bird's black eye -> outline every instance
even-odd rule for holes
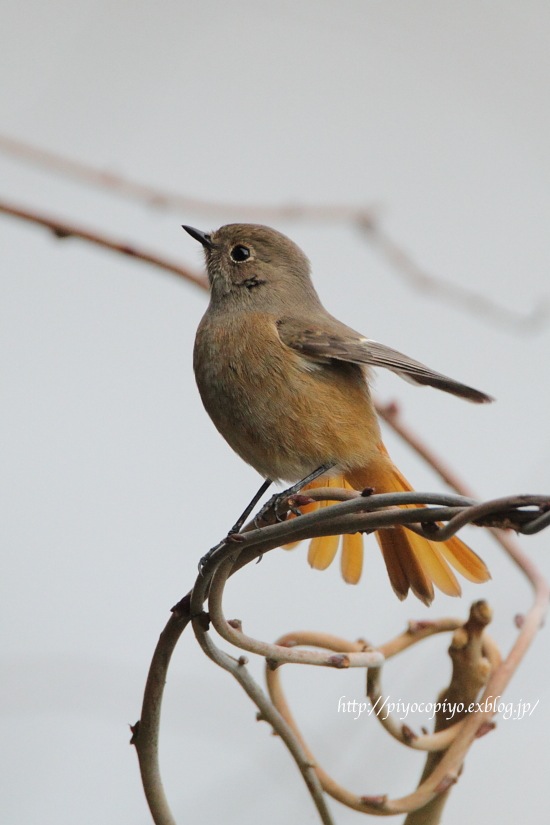
[[[250,257],[250,250],[245,246],[241,245],[237,245],[231,249],[230,255],[233,261],[238,262],[242,262],[246,260]]]

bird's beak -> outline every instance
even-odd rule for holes
[[[200,242],[206,249],[211,249],[213,245],[211,236],[210,235],[192,227],[186,225],[182,225],[182,228],[196,240]]]

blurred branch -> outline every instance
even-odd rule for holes
[[[148,206],[178,212],[204,214],[208,216],[226,215],[241,220],[245,217],[255,220],[309,220],[319,222],[337,222],[357,224],[363,227],[374,220],[375,211],[371,208],[359,208],[343,205],[330,205],[324,206],[293,204],[271,207],[263,205],[225,204],[184,196],[178,193],[131,180],[117,173],[101,169],[81,161],[76,161],[55,153],[0,134],[0,151],[69,179],[76,180],[130,199],[140,201]]]
[[[378,415],[432,468],[449,487],[465,498],[473,500],[474,493],[467,483],[457,475],[437,453],[433,450],[403,421],[399,405],[395,402],[384,404],[376,401],[375,406]],[[544,604],[545,594],[547,603],[550,596],[550,590],[542,575],[533,563],[523,552],[508,530],[499,529],[495,527],[489,527],[490,531],[495,540],[503,549],[529,581],[534,591],[535,599],[535,604],[539,605],[539,599]],[[537,529],[543,529],[547,524],[549,514],[543,506],[539,517],[522,526],[521,532],[527,535]]]
[[[27,221],[43,227],[51,231],[56,238],[65,239],[73,237],[147,263],[175,275],[204,289],[209,288],[206,278],[193,272],[182,264],[176,263],[131,244],[108,237],[104,234],[80,227],[66,221],[57,219],[52,216],[43,214],[23,207],[0,201],[0,213]]]
[[[473,498],[473,493],[468,486],[428,444],[403,421],[399,404],[395,401],[383,404],[375,400],[375,408],[378,415],[431,467],[450,488],[455,490],[458,494]]]
[[[466,288],[458,283],[446,281],[424,270],[402,246],[394,241],[379,225],[372,225],[367,221],[362,228],[369,238],[373,246],[378,249],[409,286],[419,292],[425,293],[455,308],[461,308],[468,314],[475,315],[508,331],[512,328],[520,332],[535,332],[545,327],[550,316],[550,299],[546,296],[540,297],[528,312],[521,313],[497,303],[485,295]]]
[[[413,290],[429,295],[456,308],[460,307],[470,315],[476,315],[509,331],[533,332],[545,327],[550,316],[550,302],[547,298],[539,299],[529,312],[522,314],[498,304],[486,296],[455,283],[449,283],[427,272],[381,227],[377,211],[374,207],[357,207],[343,204],[321,205],[293,203],[270,207],[265,205],[223,204],[190,197],[132,180],[117,173],[100,169],[91,164],[70,159],[56,153],[0,134],[0,151],[21,161],[34,164],[52,172],[157,208],[212,217],[220,216],[238,221],[249,220],[256,222],[307,221],[322,223],[341,223],[356,229],[382,254],[392,267]],[[115,252],[119,245],[111,245]]]

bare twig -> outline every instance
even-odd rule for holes
[[[235,543],[230,541],[218,549],[216,558],[212,557],[205,562],[191,593],[191,609],[193,628],[196,638],[206,655],[221,667],[231,673],[258,708],[262,719],[269,722],[284,742],[295,761],[301,773],[319,813],[322,822],[326,825],[332,825],[332,819],[328,810],[314,766],[303,749],[299,740],[279,712],[269,701],[246,668],[246,658],[235,659],[219,649],[214,643],[209,630],[209,615],[202,612],[202,607],[210,591],[213,579],[218,570],[235,562]]]
[[[459,494],[474,499],[474,494],[468,486],[442,458],[415,432],[403,421],[399,404],[394,401],[387,403],[376,401],[375,408],[378,415],[438,474],[447,485]]]
[[[80,227],[66,221],[42,214],[27,208],[0,201],[0,213],[8,215],[43,227],[49,230],[59,239],[65,239],[73,237],[110,250],[149,264],[175,275],[204,289],[208,288],[207,280],[202,276],[195,273],[182,264],[170,261],[160,256],[131,244],[111,238],[104,234]]]
[[[455,283],[449,283],[427,272],[381,227],[377,208],[342,204],[322,205],[291,203],[272,207],[261,204],[222,204],[189,197],[133,180],[115,172],[103,170],[81,161],[77,161],[16,139],[0,135],[0,151],[65,177],[98,187],[151,206],[187,213],[204,214],[209,217],[221,216],[226,219],[272,222],[281,221],[308,221],[320,223],[343,223],[357,228],[372,245],[380,251],[411,288],[466,311],[469,315],[476,315],[509,331],[534,332],[546,326],[550,313],[550,302],[548,297],[539,299],[529,312],[522,314],[498,304],[488,297]]]
[[[0,134],[0,151],[70,179],[79,181],[155,207],[178,212],[204,214],[208,216],[223,215],[241,220],[245,219],[270,221],[285,220],[307,220],[319,222],[330,222],[357,223],[363,226],[375,220],[375,208],[362,208],[345,205],[308,205],[289,203],[285,205],[271,207],[260,204],[228,204],[189,197],[133,180],[112,171],[100,169],[91,164],[73,160],[59,154]]]
[[[535,332],[545,327],[550,316],[550,301],[548,296],[540,297],[528,312],[523,313],[507,308],[484,295],[466,288],[459,283],[446,281],[429,273],[418,265],[411,255],[407,252],[384,231],[378,223],[373,225],[366,221],[363,229],[371,242],[385,257],[408,285],[420,292],[427,294],[456,308],[461,308],[471,315],[477,316],[507,330],[513,329],[520,332]]]

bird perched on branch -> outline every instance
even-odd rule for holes
[[[429,385],[478,404],[493,400],[486,394],[453,380],[392,349],[363,336],[331,316],[322,305],[311,281],[309,262],[299,247],[283,234],[261,225],[229,224],[209,234],[184,225],[186,231],[203,245],[211,292],[210,303],[197,331],[194,352],[194,368],[201,399],[215,426],[238,455],[257,470],[266,480],[294,482],[320,474],[309,486],[335,486],[386,493],[411,491],[409,484],[391,460],[383,444],[369,389],[370,367],[384,367],[418,385]],[[394,592],[402,599],[410,589],[427,605],[434,597],[434,585],[448,595],[460,595],[460,586],[452,569],[473,582],[483,582],[491,577],[483,561],[456,536],[445,542],[433,542],[399,525],[376,533]],[[360,579],[363,556],[362,534],[343,535],[341,565],[344,580],[354,584]],[[324,569],[333,561],[340,539],[339,535],[312,539],[308,559],[313,568]]]

